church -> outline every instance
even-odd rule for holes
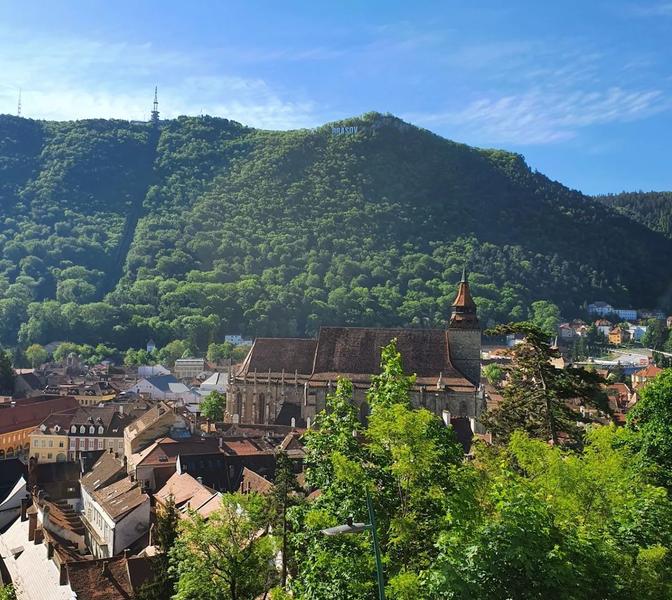
[[[380,372],[381,349],[396,338],[405,373],[417,375],[411,394],[412,405],[426,408],[442,417],[478,419],[484,407],[480,389],[480,367],[481,331],[465,270],[462,276],[447,329],[406,329],[339,327],[322,327],[316,338],[257,338],[242,364],[233,368],[229,375],[225,420],[236,423],[277,424],[309,426],[319,412],[325,408],[326,397],[333,391],[339,378],[346,378],[354,384],[353,400],[363,419],[368,413],[366,396],[372,377]]]

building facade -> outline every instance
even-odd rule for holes
[[[450,321],[446,329],[401,329],[322,327],[317,339],[281,338],[260,338],[256,340],[242,365],[230,373],[225,420],[235,423],[279,424],[309,426],[319,412],[325,408],[326,398],[334,389],[339,378],[346,378],[353,383],[353,401],[359,408],[362,419],[368,412],[366,395],[372,379],[380,370],[381,349],[395,339],[402,358],[405,371],[417,375],[410,399],[416,407],[425,407],[438,415],[478,419],[485,406],[480,389],[481,331],[465,271],[460,282]]]

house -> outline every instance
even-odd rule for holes
[[[632,341],[637,342],[641,342],[647,330],[647,326],[637,325],[628,327],[628,333]]]
[[[138,371],[137,374],[139,379],[146,379],[154,376],[161,375],[171,375],[170,371],[162,365],[143,365],[138,367]]]
[[[605,391],[606,392],[611,410],[615,413],[623,413],[627,412],[632,396],[632,392],[626,383],[614,383],[606,386]]]
[[[597,319],[594,323],[598,333],[606,338],[608,338],[611,331],[613,327],[613,325],[609,320],[605,319]]]
[[[239,335],[234,334],[224,335],[224,341],[233,344],[234,346],[243,345],[251,345],[253,342],[253,340],[246,339]]]
[[[273,483],[264,477],[245,467],[242,474],[241,483],[238,491],[241,493],[251,493],[268,494],[273,488]]]
[[[204,358],[183,358],[175,360],[173,371],[178,379],[191,379],[197,377],[206,370],[206,363]]]
[[[172,375],[156,375],[141,379],[134,385],[128,391],[140,394],[154,400],[175,401],[179,401],[183,403],[187,403],[194,399],[195,395],[187,386],[180,382]]]
[[[668,329],[672,329],[672,316],[668,316],[666,320],[666,324]]]
[[[194,511],[202,517],[206,518],[221,506],[221,493],[206,486],[196,478],[185,472],[175,472],[166,483],[154,496],[158,510],[165,507],[168,500],[171,496],[182,518],[186,517],[190,511]]]
[[[74,409],[50,415],[30,434],[30,452],[29,457],[38,462],[65,462],[68,458],[69,443],[68,436],[70,425],[76,413],[79,409]]]
[[[558,326],[558,333],[560,338],[564,340],[572,340],[579,336],[575,329],[571,327],[569,323],[563,323]]]
[[[14,395],[15,398],[22,398],[42,395],[45,385],[37,376],[34,372],[34,369],[28,372],[17,373],[15,378]]]
[[[637,388],[645,384],[659,375],[662,371],[664,370],[654,365],[650,365],[640,370],[631,375],[633,388]]]
[[[608,340],[610,344],[615,345],[620,345],[626,343],[629,339],[629,334],[628,330],[623,329],[617,326],[611,329],[609,333]]]
[[[225,394],[228,388],[228,373],[215,372],[200,385],[200,391],[201,395],[206,395],[212,391],[216,391],[220,393]]]
[[[609,304],[605,302],[601,301],[597,301],[590,304],[589,303],[587,309],[589,314],[592,315],[606,316],[615,312],[615,309]]]
[[[209,463],[216,471],[217,481],[211,481],[211,486],[221,490],[220,478],[226,478],[227,474],[223,470],[225,466],[220,448],[219,440],[212,437],[193,437],[173,439],[172,437],[162,437],[140,452],[132,456],[129,461],[129,474],[134,475],[137,480],[142,482],[144,488],[153,491],[161,488],[177,470],[177,464],[180,457],[184,460],[193,455],[197,456],[199,461],[202,461],[204,470]]]
[[[60,412],[80,406],[74,397],[57,397],[41,396],[4,404],[0,404],[0,460],[30,454],[30,441],[29,437],[33,430],[40,425],[45,418],[52,413]]]
[[[77,509],[81,508],[80,476],[83,469],[88,470],[95,461],[88,457],[80,459],[79,463],[67,462],[38,463],[31,459],[28,466],[28,490],[41,489],[52,501],[64,501]]]
[[[156,345],[155,340],[151,339],[147,342],[146,346],[146,350],[149,354],[150,353],[154,352],[156,349]]]
[[[129,464],[129,473],[135,468],[133,462],[133,455],[150,445],[158,438],[168,435],[178,438],[184,438],[190,435],[189,428],[186,420],[169,406],[163,402],[159,402],[139,418],[125,428],[124,433],[124,454]]]
[[[110,452],[105,452],[91,470],[82,477],[81,483],[82,503],[83,507],[82,520],[86,528],[86,543],[96,558],[104,558],[117,555],[133,544],[148,532],[150,523],[150,499],[142,490],[140,484],[131,477],[125,475],[125,466],[118,456]]]
[[[403,359],[405,371],[417,375],[410,393],[412,404],[426,408],[438,415],[447,410],[455,416],[478,417],[485,407],[480,390],[481,335],[476,306],[471,295],[466,273],[463,272],[447,329],[391,329],[336,327],[321,327],[317,339],[299,338],[256,338],[244,362],[230,374],[225,420],[236,423],[288,424],[292,422],[307,426],[325,406],[326,397],[333,391],[339,378],[344,377],[353,382],[353,400],[363,418],[368,414],[366,395],[372,379],[380,370],[381,349],[395,339]]]

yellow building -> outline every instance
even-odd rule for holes
[[[9,406],[0,409],[0,460],[28,455],[31,449],[30,442],[30,434],[52,413],[61,412],[78,407],[77,401],[71,397],[31,398],[14,402]]]
[[[74,417],[76,409],[66,412],[53,414],[46,418],[44,422],[30,433],[30,458],[34,458],[38,463],[66,462],[68,453],[68,433],[71,421]]]

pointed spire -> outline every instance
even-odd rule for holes
[[[458,285],[458,293],[452,305],[453,309],[450,321],[449,327],[456,328],[479,328],[476,306],[472,298],[468,281],[466,265],[463,267],[461,279]]]

